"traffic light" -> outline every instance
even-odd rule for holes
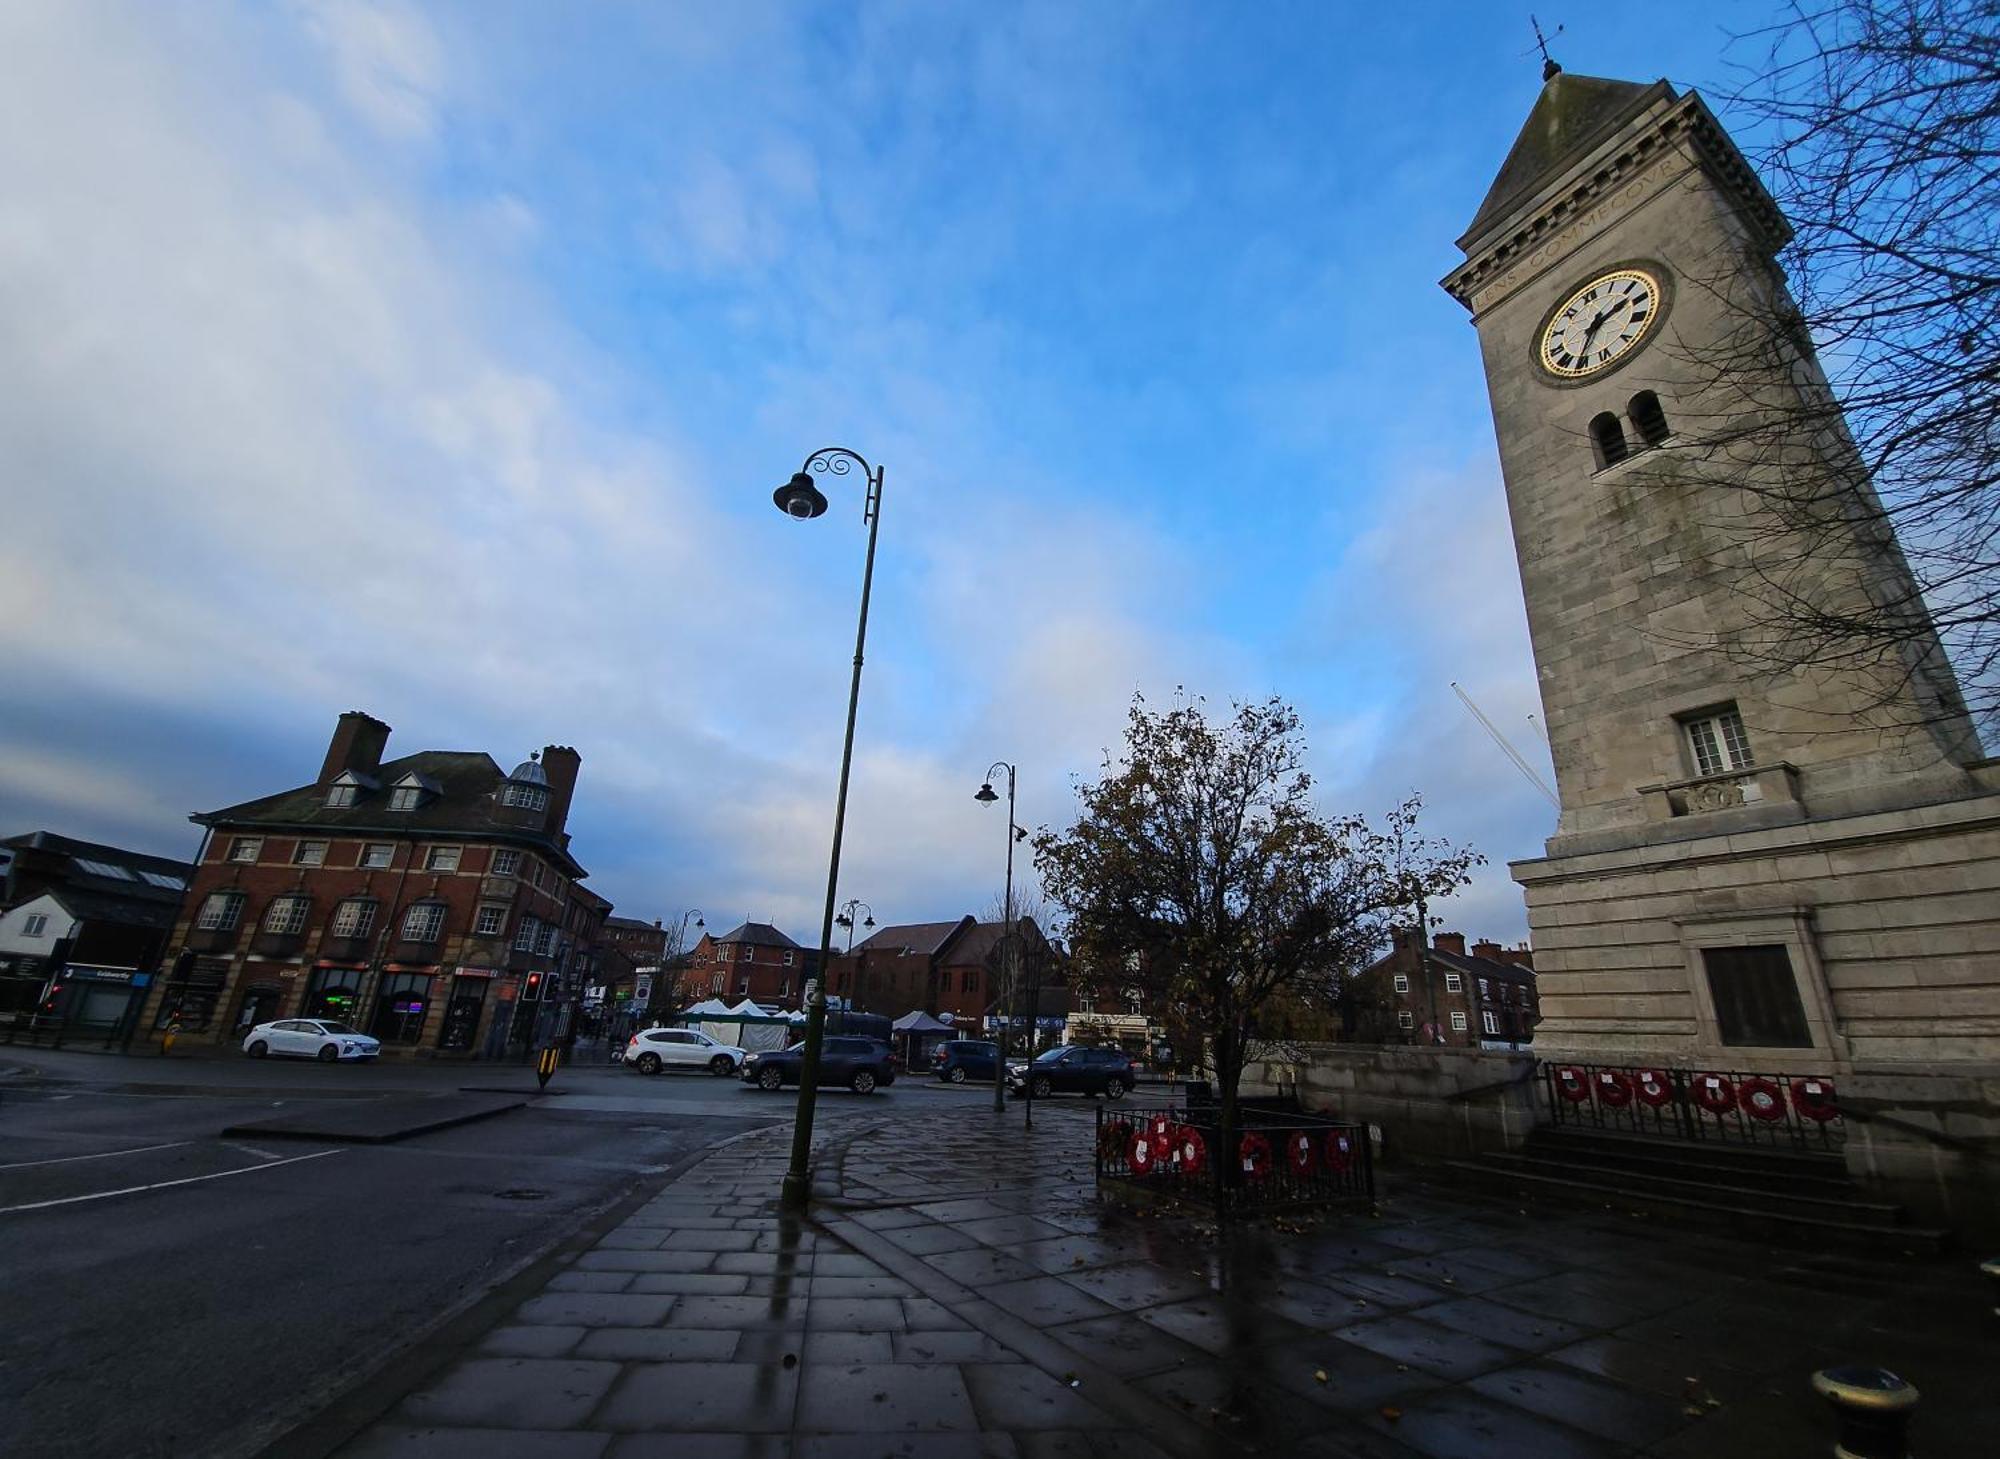
[[[65,987],[62,982],[57,981],[50,984],[42,1004],[41,1011],[44,1015],[57,1013]]]
[[[540,972],[532,972],[527,975],[522,996],[524,1001],[537,1001],[541,998],[544,979],[544,974]]]

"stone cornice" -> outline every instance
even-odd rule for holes
[[[1691,154],[1738,206],[1739,214],[1765,248],[1774,253],[1790,238],[1789,225],[1743,156],[1697,93],[1690,93],[1582,161],[1590,165],[1579,175],[1573,166],[1553,188],[1545,188],[1525,210],[1514,211],[1510,225],[1489,230],[1460,266],[1443,279],[1440,284],[1476,317],[1531,274],[1556,261],[1610,220],[1610,212],[1628,210],[1669,180],[1658,164],[1678,148]]]

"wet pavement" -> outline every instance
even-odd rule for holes
[[[1316,1456],[1758,1456],[1831,1452],[1832,1425],[1807,1386],[1815,1368],[1856,1360],[1894,1368],[1924,1392],[1912,1439],[1926,1459],[1987,1454],[2000,1412],[1988,1375],[1996,1326],[1972,1260],[1850,1258],[1693,1233],[1614,1211],[1504,1205],[1386,1171],[1377,1211],[1218,1229],[1203,1217],[1102,1204],[1092,1181],[1090,1105],[1038,1106],[1032,1135],[1019,1117],[953,1101],[922,1121],[843,1121],[815,1147],[815,1209],[805,1221],[777,1214],[773,1201],[788,1152],[789,1126],[759,1132],[709,1156],[594,1241],[466,1353],[398,1402],[340,1452],[357,1456],[476,1454],[782,1459],[985,1458],[1191,1459],[1253,1453]]]

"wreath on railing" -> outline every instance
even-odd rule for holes
[[[1729,1112],[1736,1105],[1736,1090],[1730,1080],[1720,1074],[1704,1073],[1696,1076],[1693,1082],[1693,1095],[1696,1102],[1704,1111],[1719,1115]]]
[[[1572,1065],[1563,1065],[1554,1071],[1558,1091],[1568,1102],[1581,1103],[1589,1098],[1589,1087],[1580,1069]]]
[[[1324,1143],[1324,1162],[1329,1172],[1337,1175],[1346,1173],[1353,1165],[1352,1137],[1348,1131],[1336,1131],[1329,1134]]]
[[[1656,1069],[1647,1068],[1638,1070],[1633,1077],[1634,1088],[1637,1098],[1649,1107],[1658,1108],[1670,1102],[1673,1096],[1671,1084],[1664,1072]]]
[[[1205,1141],[1199,1130],[1189,1125],[1181,1125],[1174,1130],[1172,1152],[1170,1158],[1171,1164],[1181,1173],[1189,1176],[1199,1174],[1206,1160],[1206,1150]]]
[[[1239,1145],[1239,1157],[1243,1174],[1252,1181],[1262,1181],[1270,1176],[1272,1163],[1272,1149],[1269,1139],[1260,1132],[1252,1131],[1243,1136]]]
[[[1830,1081],[1815,1078],[1796,1081],[1791,1086],[1793,1106],[1800,1115],[1817,1123],[1824,1124],[1840,1117],[1833,1086]]]
[[[1621,1071],[1601,1068],[1596,1075],[1596,1097],[1601,1104],[1612,1109],[1621,1109],[1629,1105],[1633,1097],[1632,1081]]]
[[[1297,1131],[1286,1137],[1285,1146],[1288,1161],[1294,1174],[1301,1178],[1309,1178],[1315,1174],[1319,1163],[1314,1139],[1309,1131]]]
[[[1129,1122],[1121,1120],[1106,1120],[1099,1131],[1098,1155],[1101,1163],[1110,1163],[1125,1154],[1134,1129]]]
[[[1741,1108],[1752,1117],[1766,1123],[1782,1120],[1785,1113],[1785,1101],[1779,1086],[1770,1080],[1760,1077],[1754,1077],[1744,1081],[1738,1096]]]
[[[1130,1167],[1134,1174],[1142,1176],[1155,1173],[1165,1168],[1165,1162],[1160,1158],[1154,1138],[1144,1130],[1133,1134],[1127,1157]]]

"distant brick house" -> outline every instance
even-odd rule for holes
[[[1510,949],[1488,940],[1475,943],[1469,951],[1462,933],[1438,933],[1426,949],[1413,932],[1398,929],[1392,951],[1352,979],[1346,991],[1342,1036],[1346,1041],[1385,1044],[1426,1044],[1465,1047],[1530,1044],[1539,1009],[1531,950],[1524,946]]]
[[[155,1028],[172,1019],[195,1041],[229,1041],[255,1023],[291,1016],[338,1018],[380,1037],[387,1051],[492,1056],[545,1032],[569,980],[582,977],[610,904],[579,886],[586,872],[571,853],[565,826],[582,759],[574,749],[553,745],[507,772],[485,753],[430,750],[384,761],[390,726],[357,711],[341,715],[315,781],[191,819],[207,831],[170,945],[176,950],[170,973],[155,984],[145,1015]]]
[[[829,994],[849,999],[856,1010],[894,1017],[916,1010],[975,1022],[998,1010],[994,1002],[1003,992],[998,953],[1007,928],[1002,921],[981,922],[970,915],[951,921],[885,926],[830,963]],[[1049,942],[1031,917],[1017,919],[1025,968],[1039,956],[1045,969],[1041,1002],[1045,1012],[1057,1002],[1056,1017],[1068,1010],[1059,975],[1048,967]]]
[[[818,960],[816,951],[806,949],[771,924],[746,922],[723,934],[705,934],[689,956],[688,967],[680,982],[683,996],[694,1001],[720,996],[732,1003],[746,997],[761,1005],[788,1008],[800,1007],[805,980]]]

